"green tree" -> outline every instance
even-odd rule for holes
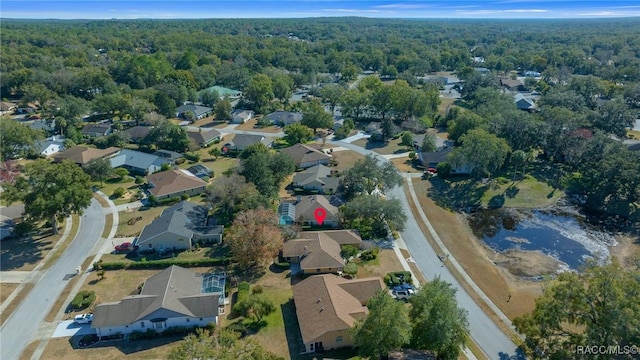
[[[216,120],[230,120],[232,116],[231,113],[232,106],[228,99],[227,100],[226,98],[219,101],[215,104],[215,114]]]
[[[259,192],[269,197],[276,197],[280,184],[286,177],[294,172],[296,167],[295,163],[291,157],[285,154],[279,153],[274,154],[263,144],[259,143],[248,147],[240,154],[240,175],[242,175],[250,182],[254,183]]]
[[[403,231],[407,218],[400,202],[396,199],[386,200],[385,198],[374,195],[361,195],[350,200],[341,208],[342,216],[348,228],[352,228],[360,230],[362,238],[382,238],[388,235],[387,230],[384,224],[386,222],[392,230]]]
[[[168,118],[174,118],[176,115],[176,102],[166,93],[162,91],[157,91],[154,97],[153,102],[156,107],[157,107],[158,113]]]
[[[429,350],[435,353],[439,359],[457,359],[462,345],[464,345],[468,331],[467,312],[457,306],[455,297],[456,289],[450,284],[436,277],[419,290],[410,300],[411,304],[410,317],[413,323],[411,341],[411,345],[416,348]]]
[[[14,201],[22,201],[25,205],[25,214],[29,220],[39,221],[46,220],[51,221],[53,234],[57,234],[57,223],[73,213],[81,213],[88,206],[93,195],[91,189],[90,176],[83,172],[81,168],[69,161],[64,161],[60,163],[51,163],[43,158],[30,164],[25,167],[24,177],[19,177],[13,185],[8,185],[6,199],[10,203]]]
[[[273,89],[274,97],[280,100],[282,104],[286,104],[291,96],[292,94],[293,83],[293,79],[289,76],[285,74],[277,74],[273,79]]]
[[[311,140],[314,134],[313,130],[306,126],[299,123],[296,123],[285,126],[284,133],[287,135],[284,137],[291,146],[298,143],[305,143]]]
[[[550,359],[585,358],[603,359],[610,358],[608,355],[583,357],[575,353],[576,346],[587,344],[604,344],[612,346],[636,345],[640,337],[640,303],[637,298],[640,293],[640,273],[636,270],[630,271],[624,270],[614,258],[610,264],[602,266],[591,263],[579,272],[562,272],[544,285],[542,295],[536,299],[534,311],[517,318],[513,322],[518,331],[526,336],[525,345],[531,357],[538,358],[541,354]]]
[[[228,360],[282,360],[282,359],[264,349],[255,339],[245,339],[239,342],[240,334],[227,328],[217,328],[215,332],[211,333],[205,329],[196,329],[195,333],[187,335],[183,341],[169,352],[168,357],[169,360],[182,360],[205,359]]]
[[[460,138],[462,145],[454,149],[448,156],[447,160],[453,167],[469,167],[476,177],[482,177],[490,174],[502,167],[509,152],[510,148],[506,141],[482,129],[471,130]]]
[[[245,317],[253,317],[256,323],[260,323],[264,318],[275,311],[275,306],[273,302],[263,296],[253,294],[239,301],[237,308],[241,315]],[[235,305],[233,309],[236,309]]]
[[[510,161],[513,164],[514,168],[514,172],[513,179],[515,180],[517,173],[518,167],[524,167],[525,164],[528,158],[528,154],[525,152],[521,150],[516,150],[511,154]]]
[[[222,152],[220,148],[218,147],[214,147],[210,149],[208,153],[212,156],[217,160],[218,157],[222,155]]]
[[[402,178],[393,164],[389,162],[380,165],[377,158],[370,154],[362,160],[358,160],[353,167],[347,170],[341,178],[340,183],[344,196],[349,199],[361,194],[372,194],[377,191],[385,192],[402,183]]]
[[[430,133],[426,133],[424,137],[423,141],[421,145],[421,151],[424,152],[434,152],[437,150],[436,143],[436,137],[434,134]]]
[[[272,261],[284,244],[282,233],[278,225],[278,216],[274,211],[260,208],[243,211],[237,214],[231,227],[225,233],[225,240],[229,247],[234,258],[240,267],[245,268],[255,265],[260,266]]]
[[[332,127],[333,123],[332,115],[325,111],[324,107],[317,101],[312,101],[303,111],[303,116],[301,124],[313,129],[314,134],[316,133],[318,128],[328,128]]]
[[[41,133],[21,124],[7,116],[2,116],[0,119],[0,148],[2,160],[5,160],[27,156],[35,151],[35,144],[36,140],[43,138]]]
[[[104,180],[108,179],[112,177],[114,173],[114,171],[109,160],[104,158],[98,158],[88,162],[84,167],[84,171],[90,176],[92,181],[100,181],[101,187]]]
[[[346,89],[345,87],[339,84],[331,83],[332,84],[327,84],[323,86],[320,90],[320,95],[324,101],[330,105],[331,109],[331,114],[335,113],[335,108],[339,102],[344,93],[345,93]]]
[[[622,99],[618,98],[607,102],[600,107],[592,122],[594,126],[601,129],[606,132],[611,133],[621,138],[626,138],[627,128],[633,127],[636,117],[634,113]]]
[[[207,191],[207,200],[219,218],[220,223],[226,224],[232,221],[236,213],[261,206],[267,206],[268,202],[258,191],[253,183],[248,183],[243,176],[236,174],[230,174],[232,175],[219,177]]]
[[[266,75],[262,74],[255,74],[250,80],[248,85],[244,90],[244,95],[249,102],[253,105],[253,110],[260,113],[263,113],[269,103],[274,97],[272,80]]]
[[[397,350],[410,342],[411,334],[411,323],[403,303],[392,298],[387,291],[379,290],[374,296],[369,299],[367,305],[369,312],[367,316],[362,320],[357,321],[350,331],[361,356],[367,358],[373,358],[384,359],[390,351]]]
[[[413,135],[411,132],[405,131],[407,132],[404,132],[401,138],[401,145],[406,146],[410,148],[413,148]]]
[[[166,120],[162,121],[150,131],[148,135],[144,138],[143,143],[149,145],[155,145],[156,149],[161,149],[179,152],[183,152],[187,150],[189,145],[189,141],[186,130],[178,125],[172,123]]]

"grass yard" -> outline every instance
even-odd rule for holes
[[[451,107],[454,103],[455,99],[451,98],[446,98],[440,97],[440,104],[439,104],[437,109],[439,114],[443,116],[447,116],[446,115],[447,108]]]
[[[58,223],[59,229],[59,233],[55,235],[50,234],[51,230],[49,228],[40,230],[31,237],[3,239],[0,251],[0,271],[31,271],[42,261],[60,239],[64,230],[64,222]]]
[[[401,158],[391,159],[391,161],[395,166],[398,170],[399,172],[406,173],[421,173],[424,171],[421,169],[419,169],[414,166],[412,161],[407,158],[409,157],[405,158]]]
[[[250,120],[243,124],[239,124],[235,129],[237,130],[250,131],[257,131],[271,133],[277,133],[283,131],[283,129],[275,126],[275,125],[264,127],[256,127],[257,123],[257,118],[256,120],[255,118]]]
[[[513,181],[502,178],[502,181],[496,181],[495,185],[488,188],[484,193],[481,199],[481,204],[486,207],[502,204],[503,207],[527,208],[539,208],[551,205],[565,194],[562,190],[556,189],[544,182],[538,180],[530,176],[525,176],[525,179]]]
[[[337,160],[337,165],[333,168],[340,173],[342,173],[348,169],[352,168],[355,163],[359,160],[362,160],[366,157],[353,151],[347,150],[341,151],[334,151],[332,154],[333,159]]]
[[[351,143],[356,145],[375,152],[382,155],[386,155],[402,153],[409,151],[406,146],[400,144],[402,140],[401,137],[396,139],[392,139],[387,142],[372,142],[367,139],[359,139]]]
[[[20,284],[14,283],[1,283],[0,286],[0,303],[3,303],[17,288]]]
[[[403,267],[393,249],[380,249],[378,256],[375,260],[358,263],[358,271],[357,276],[358,278],[373,277],[379,277],[383,278],[387,273],[395,271],[404,271]]]
[[[50,339],[40,359],[47,360],[55,360],[59,359],[72,360],[109,360],[132,359],[166,359],[171,349],[177,345],[182,339],[182,337],[169,337],[164,338],[135,341],[130,342],[117,340],[115,341],[105,341],[101,342],[96,346],[88,348],[77,348],[77,341],[80,339],[72,338],[54,338]]]
[[[110,179],[102,183],[102,185],[98,182],[93,183],[94,186],[101,191],[106,195],[111,198],[113,193],[116,189],[120,187],[125,188],[126,192],[122,199],[114,199],[114,203],[118,204],[118,201],[126,199],[125,203],[129,202],[128,197],[135,193],[137,191],[138,185],[135,184],[135,177],[127,176],[119,181],[116,179]]]
[[[175,258],[179,260],[194,260],[206,258],[216,258],[223,257],[228,255],[228,248],[223,245],[215,245],[211,247],[203,247],[189,251],[180,251],[175,254]],[[108,254],[103,254],[101,258],[104,262],[135,262],[140,260],[143,258],[149,261],[156,260],[166,259],[166,257],[161,257],[155,254],[143,254],[136,258],[129,256],[128,258],[127,254],[116,254],[110,253]]]
[[[138,209],[122,212],[119,215],[119,219],[118,228],[116,234],[117,237],[130,237],[139,235],[143,228],[161,215],[162,211],[168,207],[165,206],[160,206],[156,207],[143,207]],[[142,220],[137,221],[134,225],[129,225],[128,221],[133,218],[137,218],[142,216]]]

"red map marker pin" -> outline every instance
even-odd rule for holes
[[[326,217],[326,211],[322,208],[318,208],[314,211],[314,215],[319,225],[322,225]]]

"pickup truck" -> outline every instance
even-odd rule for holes
[[[74,324],[78,325],[81,324],[86,324],[91,323],[93,318],[93,314],[79,314],[74,317]]]

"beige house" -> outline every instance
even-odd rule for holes
[[[311,353],[340,348],[354,346],[353,340],[349,333],[350,328],[354,325],[357,320],[362,319],[368,314],[367,302],[376,292],[385,288],[381,278],[366,278],[349,280],[330,274],[312,276],[293,286],[293,296],[299,325],[306,353]]]
[[[158,199],[168,198],[185,194],[192,196],[199,195],[205,191],[207,183],[189,172],[184,170],[166,170],[148,175],[146,178],[151,188],[148,191]]]
[[[331,227],[335,228],[339,227],[339,209],[330,203],[328,198],[321,195],[311,195],[309,196],[301,196],[299,200],[295,205],[295,223],[301,224],[303,226],[320,226],[316,218],[315,213],[318,209],[322,209],[325,213],[325,217],[322,223],[322,227]]]
[[[289,155],[294,161],[297,167],[304,169],[320,164],[327,164],[330,162],[331,156],[325,153],[316,145],[295,144],[295,145],[279,150],[280,152]]]
[[[299,233],[300,238],[290,240],[284,243],[282,253],[284,260],[291,263],[291,273],[313,274],[332,273],[337,273],[343,270],[345,262],[341,255],[341,245],[353,245],[359,248],[362,243],[362,239],[354,232],[350,230],[336,230],[334,231],[304,232]]]
[[[83,146],[76,146],[53,155],[54,161],[59,162],[65,160],[69,160],[81,166],[85,166],[92,160],[102,158],[110,158],[121,152],[121,149],[116,147],[110,147],[106,149],[100,149]]]

